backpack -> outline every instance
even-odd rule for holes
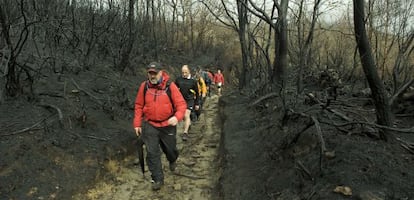
[[[207,85],[210,85],[212,82],[208,75],[206,71],[202,71],[201,74],[202,77]]]
[[[202,85],[202,81],[201,78],[198,78],[198,84],[201,88]],[[205,85],[206,84],[206,80],[203,78],[204,80]],[[200,88],[199,87],[199,89],[200,89]]]
[[[171,95],[171,90],[169,89],[171,82],[172,81],[167,81],[165,89],[165,91],[167,95],[168,96],[172,106],[173,106],[174,109],[174,106],[173,101]],[[149,87],[148,82],[148,81],[145,82],[144,91],[144,106],[145,104],[145,99],[146,93]]]

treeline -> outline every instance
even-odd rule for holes
[[[202,5],[189,1],[134,0],[124,1],[102,0],[58,0],[54,1],[42,0],[4,0],[0,4],[1,42],[0,47],[2,52],[1,73],[2,77],[1,88],[1,101],[5,95],[14,96],[21,94],[27,82],[33,82],[42,70],[51,70],[56,73],[62,73],[69,71],[87,70],[93,67],[98,67],[103,64],[108,65],[119,71],[133,73],[140,70],[138,66],[143,66],[153,60],[164,60],[181,55],[185,62],[190,61],[202,65],[216,65],[224,59],[226,53],[231,51],[225,48],[232,48],[231,41],[234,33],[225,30],[221,25],[216,23],[212,16]]]

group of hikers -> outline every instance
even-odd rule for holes
[[[175,171],[177,165],[176,161],[179,153],[177,147],[177,125],[180,121],[184,121],[183,131],[181,136],[183,141],[189,140],[188,132],[192,122],[199,118],[205,100],[211,93],[212,86],[215,85],[217,89],[217,95],[221,96],[224,83],[224,78],[220,68],[217,73],[213,73],[209,70],[204,70],[200,67],[194,70],[193,75],[189,65],[183,65],[181,69],[181,75],[175,81],[171,81],[170,77],[161,64],[156,62],[151,62],[147,67],[147,73],[148,79],[142,82],[138,90],[135,103],[135,111],[133,123],[136,136],[145,144],[147,154],[146,159],[148,168],[151,173],[152,185],[152,190],[160,190],[164,182],[164,176],[162,168],[161,155],[161,149],[169,162],[169,167],[170,171]],[[195,119],[191,119],[191,113],[195,113]]]

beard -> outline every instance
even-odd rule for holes
[[[150,83],[155,85],[159,83],[158,82],[157,78],[152,78],[148,80],[150,81]]]

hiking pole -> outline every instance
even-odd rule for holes
[[[143,176],[144,180],[145,178],[145,167],[144,154],[143,145],[144,147],[144,142],[141,137],[140,135],[137,140],[137,142],[138,156],[139,162]]]

